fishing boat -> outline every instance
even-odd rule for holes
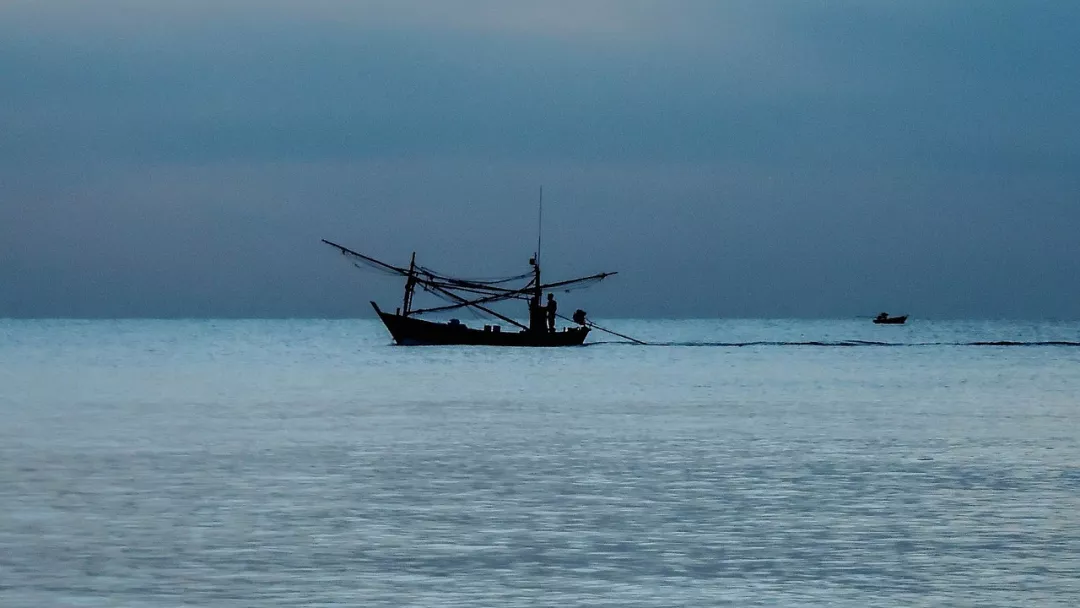
[[[904,324],[909,316],[907,315],[892,317],[886,312],[882,312],[873,319],[873,323],[878,324]]]
[[[532,270],[520,275],[497,279],[477,280],[450,276],[418,264],[414,252],[408,267],[393,265],[358,252],[323,238],[323,243],[335,248],[360,267],[366,266],[406,279],[402,305],[393,312],[383,311],[374,300],[370,303],[398,345],[465,345],[546,347],[582,345],[593,327],[605,331],[587,320],[585,311],[578,309],[570,319],[556,312],[556,316],[574,324],[556,332],[554,322],[548,319],[547,309],[540,304],[542,292],[553,290],[566,291],[592,285],[617,273],[609,272],[544,284],[541,280],[538,243],[537,252],[529,261]],[[441,322],[420,318],[424,314],[441,313],[457,309],[469,309],[503,323],[507,326],[491,323],[478,327],[469,327],[458,319]],[[525,324],[492,309],[492,303],[519,299],[528,305],[529,323]],[[445,302],[441,305],[423,308],[414,307],[413,300],[417,287]],[[620,334],[615,334],[633,341],[638,341]],[[527,280],[524,285],[514,285]]]

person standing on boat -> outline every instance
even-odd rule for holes
[[[545,308],[547,316],[548,330],[553,334],[555,331],[557,307],[557,303],[552,293],[548,293],[548,300]]]

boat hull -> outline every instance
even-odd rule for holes
[[[582,345],[590,330],[586,327],[567,328],[559,332],[538,332],[528,331],[504,332],[487,329],[469,328],[461,324],[443,323],[435,322],[384,312],[374,302],[370,302],[397,344],[410,346],[419,345],[466,345],[489,346],[536,347],[577,346]]]
[[[891,317],[883,319],[878,319],[876,318],[872,321],[876,324],[904,324],[909,316],[905,315],[903,316],[895,317]]]

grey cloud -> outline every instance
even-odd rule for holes
[[[544,184],[551,195],[548,264],[556,274],[612,268],[624,271],[613,284],[575,297],[599,311],[632,315],[847,315],[900,306],[935,316],[1075,316],[1077,266],[1070,245],[1080,228],[1078,144],[1071,135],[1080,113],[1080,83],[1072,76],[1079,54],[1068,27],[1080,14],[1074,3],[1001,3],[979,8],[933,3],[585,3],[576,21],[566,7],[495,10],[486,2],[455,3],[460,12],[426,14],[423,3],[251,3],[160,5],[106,1],[96,11],[63,3],[0,9],[0,74],[13,85],[0,87],[0,283],[0,315],[346,315],[371,296],[392,297],[397,287],[355,276],[317,244],[327,236],[402,260],[414,248],[450,268],[514,271],[531,251],[536,186]]]

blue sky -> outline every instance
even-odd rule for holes
[[[511,274],[522,270],[534,246],[537,189],[545,187],[545,268],[553,277],[619,269],[611,283],[567,297],[599,316],[853,316],[887,310],[929,317],[1077,318],[1080,148],[1075,132],[1080,118],[1080,4],[1073,2],[493,2],[7,2],[0,13],[0,316],[345,316],[364,313],[367,299],[397,298],[400,284],[351,269],[317,242],[327,238],[400,262],[413,250],[432,266],[475,274]]]

